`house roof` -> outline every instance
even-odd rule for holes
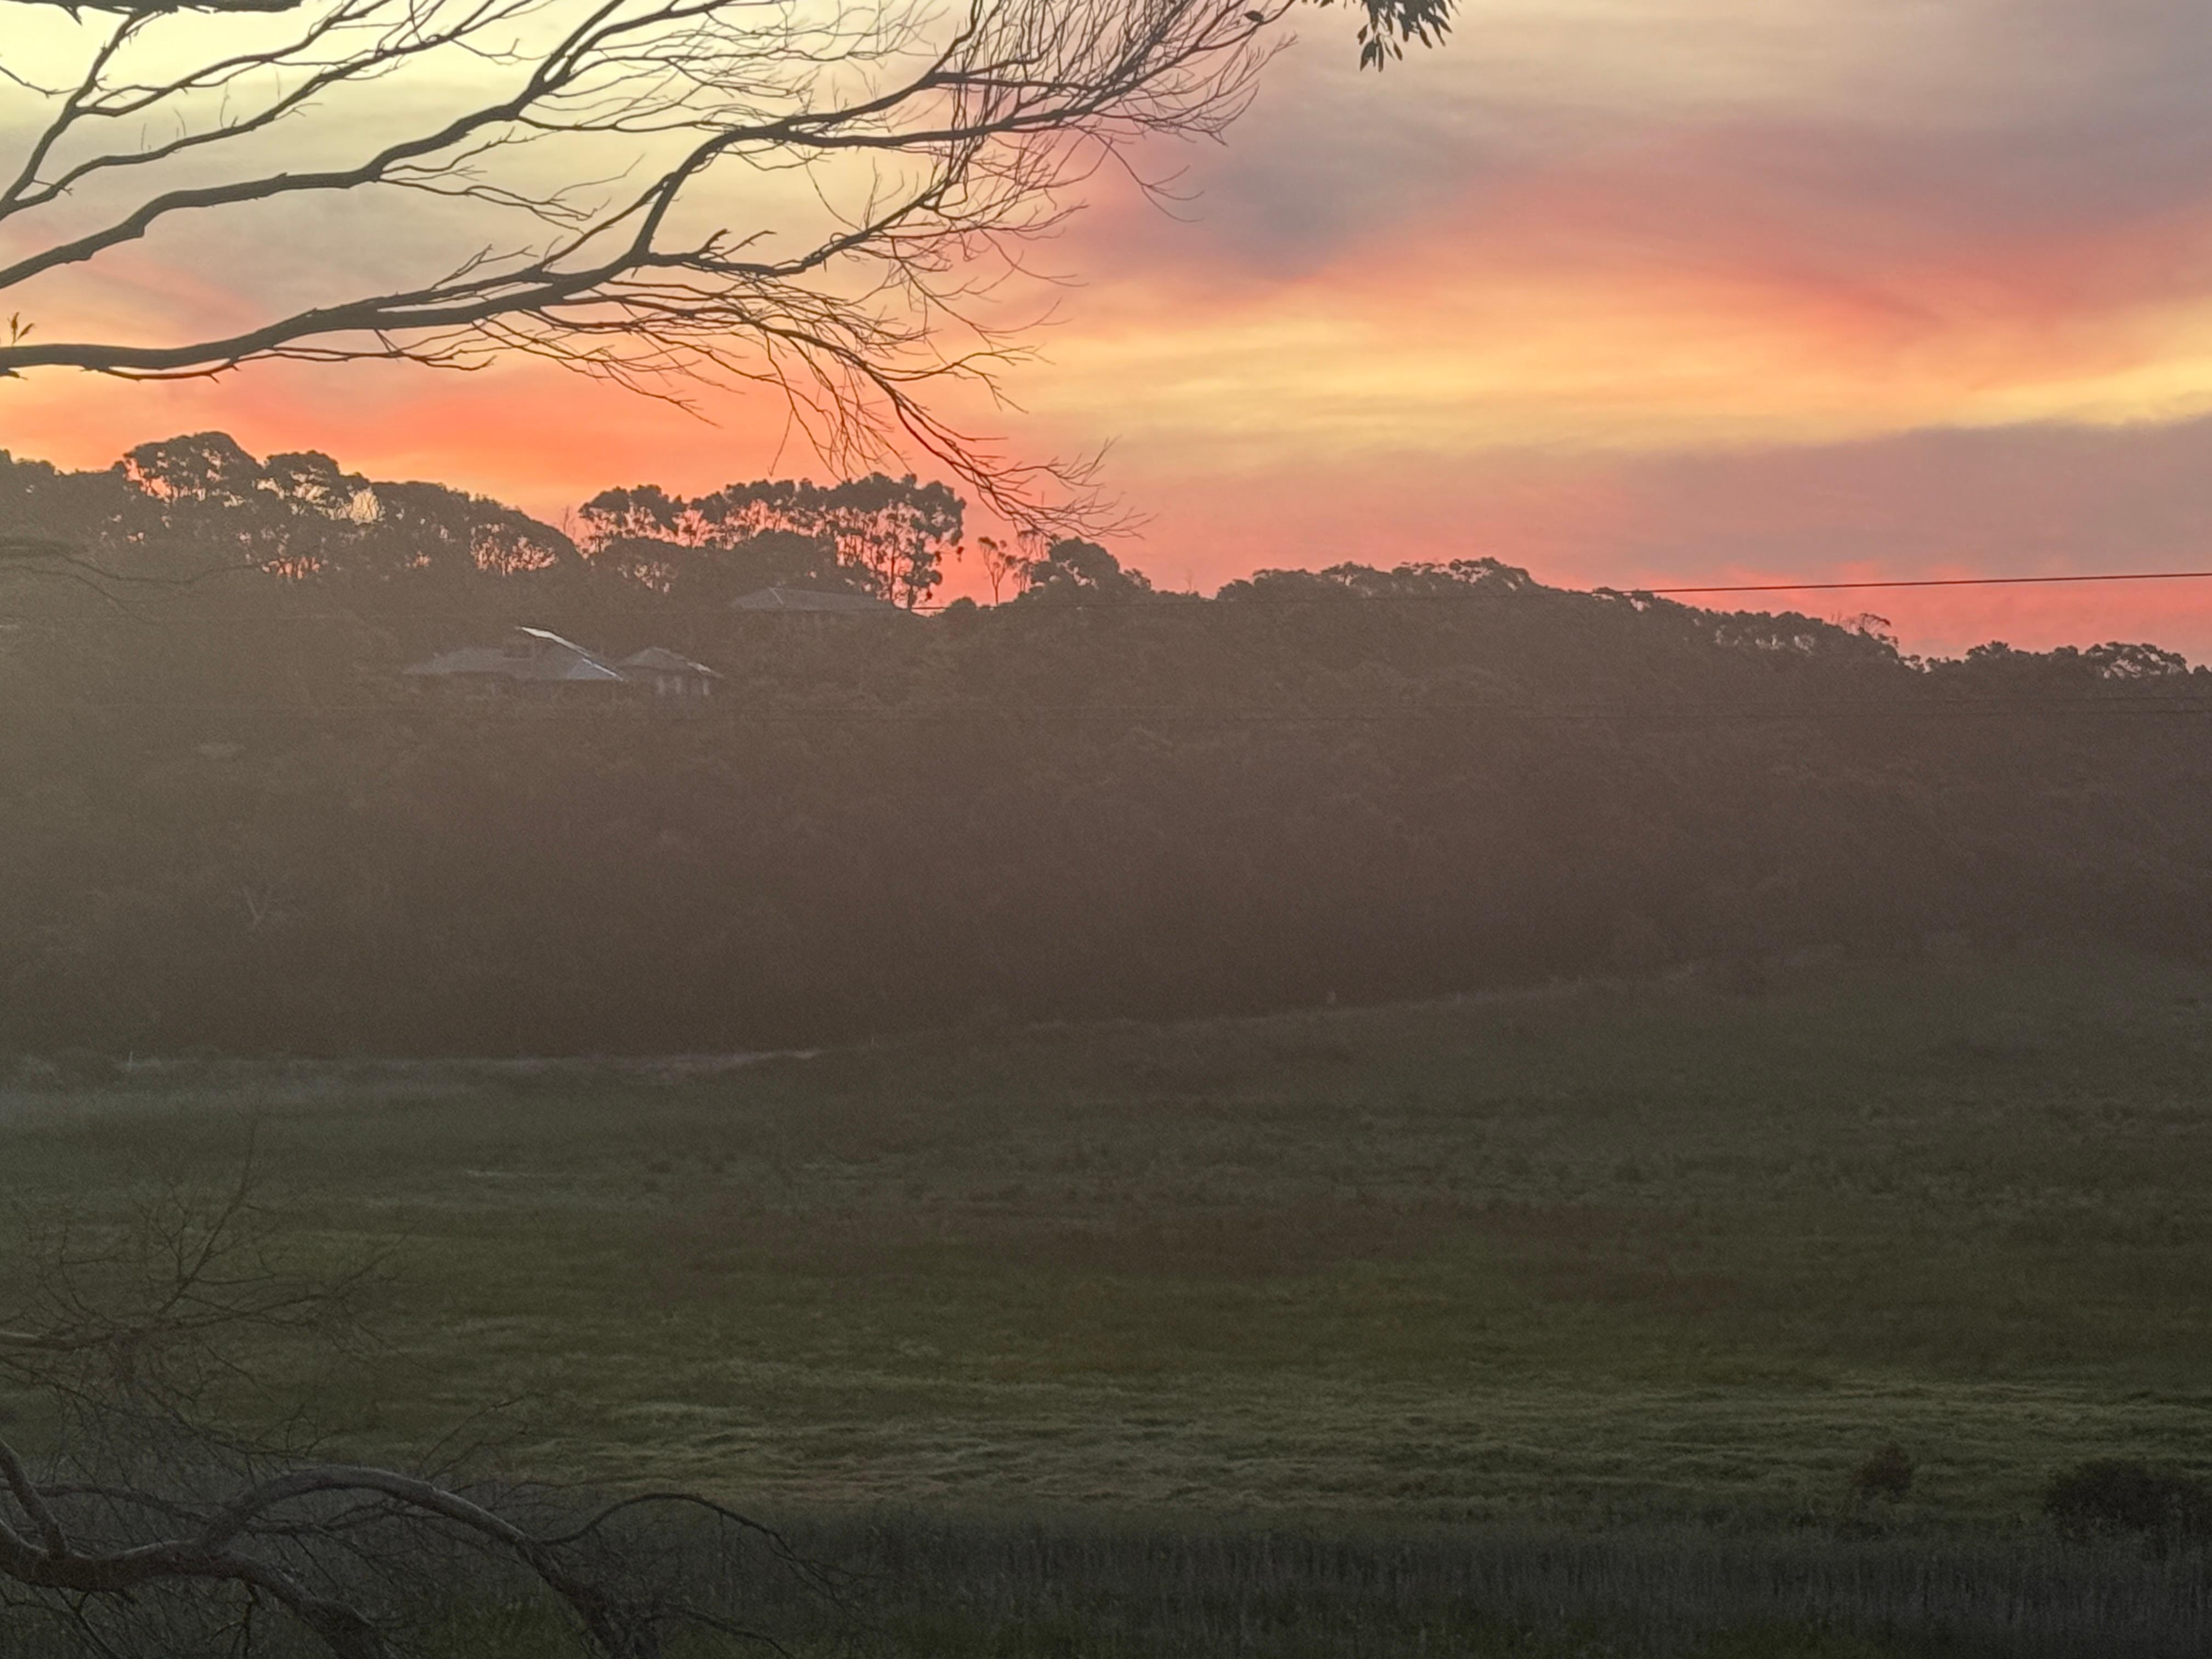
[[[781,586],[770,586],[731,601],[732,609],[755,611],[908,615],[901,607],[869,595]]]
[[[518,625],[515,630],[541,643],[585,656],[592,654],[583,647],[550,630],[526,625]]]
[[[685,658],[665,647],[653,646],[641,650],[622,659],[616,666],[626,670],[634,668],[646,671],[720,678],[718,672],[699,662]]]
[[[515,631],[528,636],[529,643],[519,650],[498,647],[471,646],[447,652],[404,668],[403,674],[427,677],[483,676],[538,683],[621,683],[624,676],[578,645],[548,630],[524,626]]]

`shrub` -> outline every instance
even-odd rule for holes
[[[2101,1531],[2137,1531],[2161,1536],[2212,1535],[2212,1486],[2201,1480],[2171,1471],[2154,1469],[2139,1462],[2104,1458],[2083,1462],[2053,1477],[2045,1490],[2043,1510],[2063,1530],[2077,1534]]]
[[[1875,1449],[1853,1472],[1851,1481],[1854,1492],[1862,1498],[1879,1498],[1892,1502],[1901,1501],[1910,1493],[1917,1469],[1913,1459],[1894,1441]]]

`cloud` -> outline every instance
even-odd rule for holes
[[[1099,176],[1095,210],[1036,259],[1084,279],[1009,390],[1030,412],[969,420],[1032,454],[1078,453],[1116,439],[1109,480],[1157,528],[1134,556],[1165,581],[1217,581],[1258,565],[1495,552],[1566,581],[2200,562],[2212,536],[2212,9],[2185,0],[1468,0],[1450,44],[1374,76],[1356,70],[1342,12],[1312,12],[1227,144],[1139,157],[1198,193],[1169,215]],[[160,433],[227,425],[257,449],[321,447],[377,475],[443,477],[550,514],[609,483],[652,478],[685,490],[805,465],[771,398],[716,404],[721,428],[526,367],[461,380],[383,370],[257,370],[217,387],[0,387],[0,445],[94,465]],[[2129,635],[2212,651],[2212,625],[2192,592],[2057,589],[1881,601],[1942,649],[2009,632],[2016,643]],[[170,303],[198,316],[313,292],[320,258],[370,257],[357,226],[255,226],[221,266],[260,273],[196,291],[152,271],[91,296],[105,317]]]
[[[1266,467],[1278,453],[1353,446],[1447,453],[1505,447],[1685,448],[1828,442],[1928,426],[2185,420],[2212,408],[2212,30],[2200,8],[2130,0],[2091,11],[2045,0],[1966,0],[1940,8],[1826,0],[1783,9],[1727,0],[1634,5],[1566,0],[1557,8],[1476,7],[1447,51],[1363,77],[1324,40],[1285,64],[1224,151],[1192,164],[1193,201],[1171,218],[1126,197],[1106,199],[1055,257],[1093,278],[1045,344],[1054,366],[1019,388],[1054,426],[1173,450],[1193,469]]]
[[[1893,265],[1970,272],[1995,292],[2038,271],[2037,247],[2140,242],[2147,228],[2202,220],[2212,185],[2201,161],[2212,149],[2212,13],[2171,0],[2123,0],[2091,9],[2057,0],[1957,0],[1938,8],[1856,0],[1805,0],[1787,9],[1737,0],[1532,3],[1472,6],[1449,47],[1376,76],[1358,74],[1326,33],[1275,66],[1257,106],[1223,149],[1187,156],[1183,185],[1198,193],[1172,220],[1119,196],[1079,227],[1058,262],[1094,279],[1227,303],[1382,265],[1393,279],[1421,276],[1406,250],[1452,264],[1528,265],[1536,253],[1581,276],[1650,263],[1715,272],[1794,270],[1807,281],[1863,282]],[[2148,288],[2204,292],[2205,263],[2194,256],[2173,272],[2146,262],[2133,273]],[[2108,282],[2085,305],[2142,300]]]

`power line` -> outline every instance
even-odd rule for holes
[[[2212,578],[2212,570],[2165,571],[1877,580],[1692,586],[1610,590],[1659,596],[1682,594],[1911,588],[2077,583],[2156,581]]]
[[[1758,583],[1621,586],[1601,583],[1587,589],[1534,585],[1539,591],[1588,596],[1662,597],[1688,595],[2188,580],[2212,579],[2212,568],[2169,571],[2080,573],[2047,574],[1788,581]],[[1213,597],[1170,592],[1126,599],[1065,599],[1054,602],[1064,609],[1157,606],[1164,611],[1188,610],[1190,599],[1229,607],[1349,604],[1457,604],[1491,599],[1495,595],[1486,592],[1393,594],[1364,593],[1341,588],[1322,594],[1294,595],[1244,593]],[[956,601],[915,607],[940,612]]]
[[[2183,696],[2100,696],[1930,700],[1833,699],[1817,703],[1758,707],[1712,703],[1557,706],[1498,702],[1436,706],[1295,709],[1167,704],[1077,704],[1000,708],[875,709],[706,708],[678,717],[681,724],[759,725],[1001,726],[1030,723],[1114,723],[1213,726],[1226,728],[1249,726],[1414,723],[1452,720],[1617,725],[1748,724],[1885,719],[1934,720],[2067,714],[2166,717],[2212,715],[2212,697],[2191,693]],[[413,716],[491,713],[483,704],[436,706],[411,702],[325,704],[137,700],[39,700],[45,708],[83,713],[145,712],[309,719],[344,716]],[[653,717],[636,703],[597,708],[546,703],[495,705],[495,712],[559,721]]]
[[[2212,579],[2212,568],[2170,571],[2081,573],[2047,574],[1788,581],[1759,583],[1626,587],[1601,583],[1588,589],[1536,587],[1555,592],[1604,595],[1667,597],[1679,595],[2149,581]],[[1231,606],[1351,603],[1460,603],[1492,597],[1484,593],[1370,594],[1340,589],[1330,593],[1297,596],[1245,594],[1212,600]],[[1166,593],[1133,599],[1059,601],[1074,608],[1098,608],[1143,605],[1203,598],[1194,594]],[[943,611],[953,601],[915,607],[921,610]]]
[[[1544,592],[1581,596],[1651,597],[2149,582],[2212,580],[2212,569],[2190,569],[1691,585],[1624,587],[1601,584],[1589,589],[1536,587]],[[1069,597],[1032,602],[1018,614],[1037,615],[1067,610],[1142,610],[1158,615],[1218,615],[1251,608],[1351,605],[1452,605],[1486,602],[1500,595],[1478,591],[1452,593],[1363,593],[1340,587],[1324,592],[1304,594],[1240,593],[1228,597],[1168,592],[1121,599]],[[427,608],[166,613],[168,617],[193,623],[349,622],[372,625],[404,621],[464,620],[488,627],[501,625],[503,619],[466,606]],[[680,600],[666,599],[660,604],[589,605],[590,620],[623,617],[668,620]],[[898,608],[918,613],[943,614],[964,602],[956,599]],[[689,616],[721,616],[726,606],[692,609]],[[239,567],[239,575],[265,574],[254,567]],[[985,611],[1007,609],[1006,604],[976,607]],[[557,597],[549,610],[562,609],[564,601]],[[142,622],[164,619],[139,614]]]

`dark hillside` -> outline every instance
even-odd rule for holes
[[[103,475],[0,464],[0,532],[67,538],[102,572],[16,559],[0,580],[0,815],[9,826],[9,878],[0,888],[0,1044],[121,1050],[637,1051],[778,1045],[951,1020],[1250,1011],[1723,960],[1754,986],[1766,963],[1798,951],[1911,952],[1944,933],[2005,944],[2051,936],[2193,951],[2212,921],[2212,676],[2145,646],[1908,659],[1879,633],[1796,615],[1717,614],[1639,596],[1556,591],[1496,562],[1263,574],[1209,599],[1154,593],[1101,550],[1069,543],[1012,604],[917,615],[773,615],[729,608],[756,580],[898,592],[958,523],[933,489],[877,480],[867,520],[671,517],[664,536],[590,542],[436,486],[371,484],[313,455],[258,462],[219,436],[151,446]],[[570,687],[548,695],[447,696],[398,672],[437,651],[501,641],[527,622],[616,655],[659,643],[718,669],[717,695],[696,708]],[[712,499],[784,501],[766,484]]]

